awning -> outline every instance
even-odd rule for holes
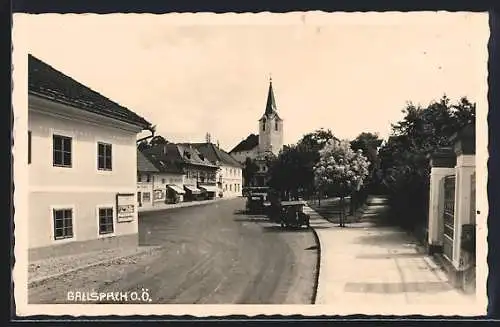
[[[201,192],[201,190],[194,186],[188,185],[184,185],[184,188],[189,191],[193,194],[200,194]]]
[[[185,191],[181,188],[175,185],[167,185],[168,189],[169,188],[178,194],[185,194]]]
[[[216,193],[218,190],[217,186],[213,185],[205,185],[201,186],[201,184],[199,187],[207,192],[211,192]]]

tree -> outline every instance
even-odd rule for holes
[[[438,102],[434,102],[425,108],[408,103],[403,111],[405,115],[402,120],[392,125],[392,133],[388,140],[379,151],[380,163],[380,170],[382,174],[382,183],[388,193],[394,217],[398,218],[398,223],[410,229],[425,225],[427,216],[429,177],[430,171],[428,163],[428,156],[440,148],[450,146],[450,137],[467,125],[475,122],[475,105],[465,98],[460,99],[456,104],[450,104],[450,100],[444,95]]]
[[[297,146],[294,145],[285,146],[276,159],[270,162],[269,167],[269,186],[283,194],[286,198],[291,197],[297,198],[299,189],[303,189],[308,185],[307,163],[303,153],[300,152]]]
[[[244,186],[249,186],[255,175],[259,170],[259,166],[255,163],[255,161],[248,157],[247,157],[244,164],[244,169],[243,167],[242,173],[244,181]]]
[[[370,163],[369,168],[369,174],[367,182],[369,184],[371,184],[372,191],[379,183],[379,173],[380,159],[378,153],[378,151],[384,140],[379,137],[378,133],[361,132],[354,140],[350,142],[351,147],[354,151],[361,150],[364,156],[368,159]]]
[[[340,197],[341,211],[341,218],[340,225],[344,228],[344,198],[355,190],[359,190],[368,174],[368,169],[369,163],[366,157],[362,154],[362,150],[353,151],[348,140],[339,141],[330,140],[320,152],[320,159],[314,170],[315,176],[315,182],[318,187],[323,188],[333,188]]]
[[[163,145],[169,143],[163,136],[159,135],[155,136],[149,141],[150,146],[153,147],[159,145]]]

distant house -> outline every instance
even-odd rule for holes
[[[278,115],[272,82],[270,81],[265,111],[259,120],[259,135],[251,134],[243,140],[228,153],[243,165],[247,158],[253,159],[260,169],[251,181],[244,181],[246,186],[265,186],[267,182],[268,167],[266,158],[270,157],[277,156],[283,147],[283,119]]]
[[[153,201],[154,197],[153,195],[155,190],[153,181],[155,177],[159,172],[153,163],[151,163],[138,149],[137,154],[137,202],[139,207],[149,207],[153,206]]]
[[[175,144],[165,144],[156,146],[150,149],[144,150],[140,153],[158,170],[150,176],[151,183],[153,184],[153,205],[160,203],[175,203],[183,201],[185,192],[183,185],[184,181],[184,172],[182,168],[182,159]],[[144,175],[140,178],[144,181]]]
[[[207,143],[193,143],[193,146],[201,153],[212,163],[220,167],[216,177],[219,195],[228,198],[240,196],[242,195],[243,180],[242,171],[243,166],[234,158],[231,155],[220,148],[216,144],[205,142]]]
[[[31,260],[115,246],[138,245],[138,231],[136,197],[137,152],[136,147],[137,134],[150,127],[150,123],[133,112],[85,86],[29,54],[28,59],[28,154],[27,158],[29,179],[29,256]]]
[[[168,172],[179,177],[182,173],[182,188],[185,193],[183,196],[183,201],[189,201],[205,199],[214,199],[217,194],[216,175],[218,170],[218,166],[212,163],[192,145],[187,143],[176,144],[168,143],[164,145],[160,145],[144,150],[143,153],[150,158],[155,158],[163,162],[163,168],[156,166],[162,172]],[[176,183],[176,190],[181,188],[180,183]]]

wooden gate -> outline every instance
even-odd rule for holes
[[[443,253],[450,261],[453,260],[453,251],[454,229],[454,222],[455,200],[455,175],[451,175],[444,178],[444,211],[443,216],[444,230],[443,249]]]

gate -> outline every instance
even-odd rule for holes
[[[451,175],[444,178],[444,211],[443,216],[444,228],[443,253],[450,261],[453,260],[453,251],[454,229],[454,222],[455,200],[455,175]]]

